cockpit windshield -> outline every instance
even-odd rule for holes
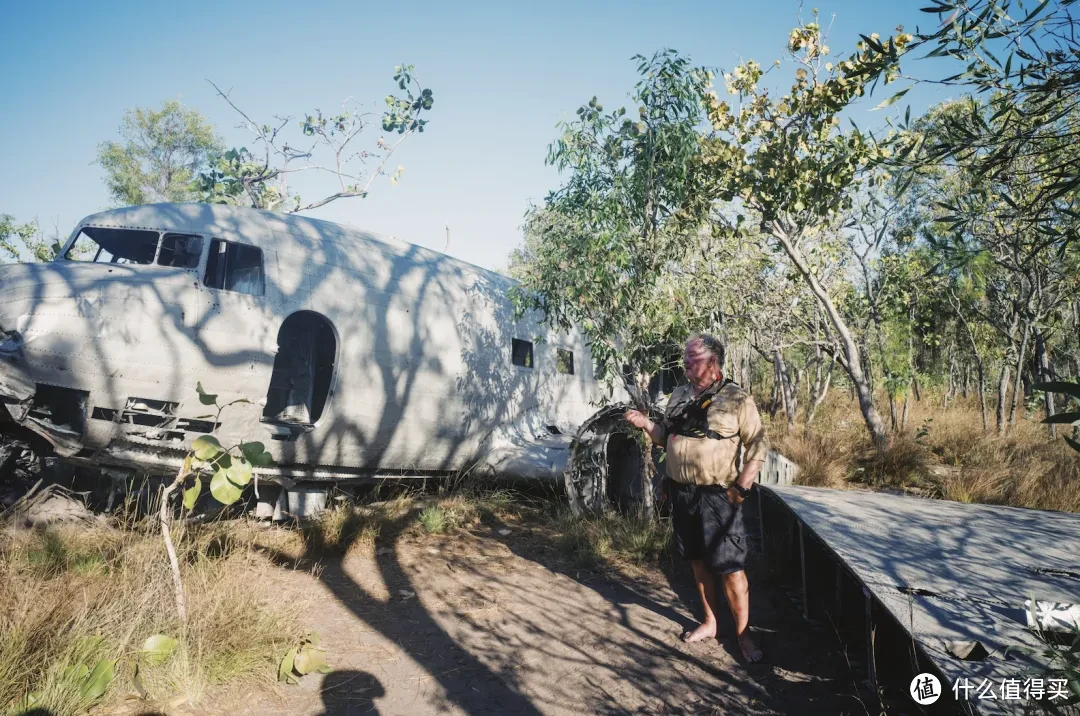
[[[70,260],[103,263],[147,265],[155,263],[156,256],[158,265],[187,269],[198,268],[203,248],[202,236],[162,232],[147,230],[114,228],[84,227],[63,257]]]
[[[130,264],[149,264],[153,263],[160,234],[155,231],[109,228],[85,227],[64,255],[69,260],[103,263]]]

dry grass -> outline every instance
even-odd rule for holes
[[[820,487],[841,488],[845,486],[852,468],[853,450],[851,443],[836,440],[827,435],[811,431],[803,433],[796,433],[773,440],[773,444],[781,453],[800,466],[799,480],[801,484]]]
[[[530,498],[512,491],[476,483],[462,482],[448,488],[443,487],[433,494],[407,485],[398,487],[391,499],[360,502],[341,504],[325,512],[318,518],[304,522],[301,526],[302,543],[311,555],[334,554],[372,554],[377,540],[395,538],[403,534],[437,534],[475,527],[482,521],[494,519],[511,520],[517,519],[521,510],[530,508]],[[290,556],[300,556],[287,547]]]
[[[1039,414],[1021,418],[1009,435],[997,436],[991,414],[990,432],[984,432],[977,399],[952,401],[944,411],[940,395],[924,395],[922,402],[911,401],[906,429],[891,436],[888,448],[879,455],[870,445],[858,405],[843,392],[831,394],[808,431],[799,426],[789,435],[782,414],[768,423],[773,445],[801,467],[800,484],[831,487],[898,488],[945,499],[1042,509],[1080,512],[1080,456],[1059,437],[1051,440]]]
[[[666,520],[647,519],[636,516],[609,512],[600,516],[583,518],[574,517],[564,505],[555,512],[551,525],[556,533],[556,544],[560,551],[580,566],[589,567],[605,564],[618,567],[628,564],[636,566],[654,565],[669,557],[672,537],[670,522]]]
[[[164,548],[156,530],[78,525],[29,531],[6,526],[0,534],[0,655],[0,710],[8,711],[33,691],[39,694],[37,706],[59,716],[84,712],[89,704],[63,675],[66,668],[84,664],[91,668],[101,659],[119,659],[115,678],[104,700],[113,702],[134,691],[133,666],[140,663],[141,679],[153,701],[182,695],[193,703],[200,700],[209,687],[243,678],[273,683],[277,660],[299,636],[298,613],[303,605],[282,603],[259,575],[269,564],[256,548],[260,534],[241,523],[192,529],[179,540],[190,618],[185,628],[177,619]],[[138,653],[147,636],[160,633],[179,639],[177,651],[162,665],[152,666]]]

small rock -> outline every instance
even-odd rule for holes
[[[499,535],[503,536],[507,536],[511,534],[511,530],[506,528],[502,528],[497,531]]]
[[[407,600],[415,597],[416,595],[414,591],[401,589],[403,590],[399,590],[399,594],[403,600]]]
[[[384,547],[376,549],[376,555],[384,555],[392,553],[392,549],[388,547]]]

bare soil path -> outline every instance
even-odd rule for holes
[[[637,570],[631,575],[580,569],[559,555],[545,526],[526,521],[512,525],[492,524],[447,535],[401,536],[390,545],[378,545],[373,554],[295,562],[279,556],[280,570],[268,574],[284,599],[302,598],[311,603],[306,626],[322,635],[334,673],[306,676],[300,685],[259,692],[241,689],[215,697],[205,707],[208,713],[270,714],[637,714],[866,714],[835,636],[827,629],[806,624],[780,586],[769,584],[762,569],[752,570],[752,624],[766,655],[764,664],[744,665],[728,621],[726,636],[692,645],[682,644],[678,635],[693,622],[693,587],[683,570]]]

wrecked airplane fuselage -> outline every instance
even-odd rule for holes
[[[519,478],[561,479],[574,429],[593,413],[600,394],[589,353],[579,333],[552,334],[533,315],[515,322],[508,298],[509,279],[438,253],[327,222],[257,210],[205,204],[157,204],[106,211],[81,220],[54,262],[0,265],[0,426],[32,431],[70,463],[161,473],[177,469],[195,437],[214,430],[224,445],[256,440],[265,443],[278,465],[261,471],[271,481],[333,481],[386,476],[446,475],[462,471]],[[195,393],[199,382],[222,403],[246,400],[225,410],[218,425]]]

